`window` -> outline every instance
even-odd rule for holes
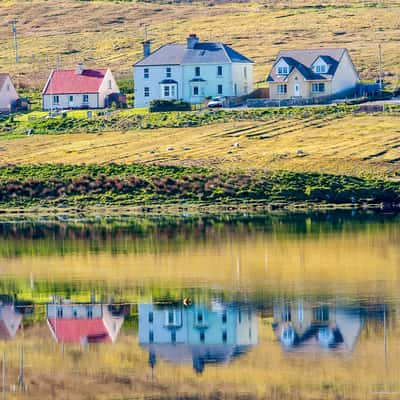
[[[173,311],[169,311],[168,314],[168,324],[173,324],[175,320],[174,316],[174,312]]]
[[[149,70],[148,68],[144,68],[144,79],[149,79]]]
[[[74,99],[74,98],[71,94],[69,97],[69,103],[73,103]]]
[[[86,94],[84,94],[83,97],[83,103],[88,103],[89,101],[89,96]]]
[[[225,324],[227,321],[227,316],[226,311],[224,311],[222,317],[222,322]]]
[[[170,95],[170,86],[166,85],[165,87],[164,85],[164,97],[169,97]]]
[[[288,67],[284,66],[280,66],[279,68],[278,66],[278,75],[287,75],[288,73]]]
[[[326,71],[326,65],[322,64],[323,65],[317,65],[315,69],[317,73],[325,73]]]
[[[10,84],[7,84],[6,89],[8,91],[12,90],[11,89],[11,88]]]
[[[277,93],[280,94],[286,94],[287,92],[287,85],[285,84],[281,84],[277,85]]]
[[[222,339],[223,343],[226,343],[227,341],[227,333],[225,329],[222,334]]]
[[[328,321],[329,319],[329,310],[328,306],[320,306],[314,310],[314,317],[315,321]]]
[[[108,89],[112,89],[112,81],[110,80],[108,80]]]
[[[290,304],[286,304],[282,307],[281,316],[281,320],[284,322],[290,322],[291,320],[291,309]]]
[[[238,311],[238,322],[241,323],[242,321],[242,314],[240,308]]]
[[[315,93],[321,92],[325,92],[325,83],[313,83],[312,86],[312,92]]]
[[[175,85],[171,85],[171,96],[175,98]]]
[[[244,78],[247,79],[247,67],[245,66],[243,71],[244,73]]]
[[[58,95],[54,95],[53,98],[53,103],[56,105],[60,104],[59,103],[59,97]]]
[[[148,87],[144,87],[144,97],[149,97],[150,95],[150,88]]]
[[[57,307],[57,316],[58,318],[62,318],[63,316],[63,308],[61,307]]]
[[[200,67],[195,67],[195,76],[198,77],[200,76]]]
[[[172,72],[171,67],[167,67],[166,70],[166,76],[167,78],[171,78],[172,74]]]
[[[246,85],[244,85],[244,94],[247,94],[248,92],[248,86]]]
[[[149,342],[152,343],[154,342],[154,333],[151,329],[149,332]]]
[[[78,317],[78,313],[76,309],[73,309],[73,317],[76,318]]]
[[[153,323],[154,319],[154,315],[153,312],[149,312],[148,317],[148,321],[149,323]]]
[[[193,94],[194,96],[198,96],[199,94],[199,88],[198,86],[194,86],[193,89]]]
[[[87,308],[87,318],[89,319],[93,318],[93,310],[91,306]]]
[[[221,66],[217,66],[217,76],[221,77],[223,74],[223,67]]]
[[[204,343],[205,339],[205,333],[206,332],[202,331],[200,333],[200,342]]]
[[[223,93],[223,85],[221,84],[219,84],[217,88],[217,91],[219,95],[222,95]]]
[[[203,314],[200,310],[197,314],[197,319],[198,323],[202,323],[203,321]]]
[[[176,333],[177,332],[173,331],[171,333],[171,342],[174,343],[176,342]]]

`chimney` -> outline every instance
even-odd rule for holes
[[[82,75],[83,73],[83,64],[81,63],[80,62],[77,66],[76,70],[76,74],[78,75]]]
[[[151,53],[151,44],[150,40],[147,40],[143,42],[143,53],[144,57],[148,57]]]
[[[190,49],[194,49],[195,45],[199,42],[199,39],[196,34],[190,34],[187,39],[187,48]]]

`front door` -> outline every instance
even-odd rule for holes
[[[295,83],[294,86],[294,95],[295,97],[299,97],[300,95],[300,87],[299,83]]]

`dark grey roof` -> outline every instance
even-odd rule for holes
[[[322,49],[294,50],[283,50],[279,52],[277,58],[269,75],[266,81],[273,82],[284,82],[292,71],[296,69],[308,80],[324,80],[331,79],[334,75],[341,59],[343,55],[347,50],[344,48]],[[327,73],[321,74],[314,73],[311,67],[318,58],[322,58],[329,66]],[[277,75],[275,68],[280,59],[284,59],[290,68],[288,76]]]
[[[193,79],[189,81],[191,82],[206,82],[204,79],[200,78],[193,78]]]
[[[191,64],[244,63],[253,63],[252,61],[234,50],[227,45],[222,43],[200,42],[195,45],[193,49],[189,49],[186,45],[173,43],[165,45],[156,50],[148,56],[139,61],[135,66],[147,66],[170,65]]]

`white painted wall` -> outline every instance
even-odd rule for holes
[[[52,101],[53,95],[43,95],[43,110],[49,110],[54,109],[52,110],[60,109],[58,110],[73,108],[102,108],[99,104],[99,93],[88,93],[88,107],[82,107],[83,103],[83,98],[84,94],[69,94],[59,95],[59,104],[57,105]],[[73,106],[71,107],[69,100],[69,96],[73,95]],[[104,98],[103,103],[104,105]]]
[[[46,317],[49,318],[65,319],[82,318],[88,318],[88,310],[91,309],[92,311],[92,318],[102,318],[102,304],[83,304],[63,303],[61,304],[51,303],[46,305]],[[58,316],[57,310],[62,308],[62,317]],[[74,315],[74,311],[76,311],[76,318]]]
[[[233,95],[241,96],[252,92],[254,84],[253,79],[253,64],[245,63],[233,63],[232,66],[232,91]],[[237,94],[235,94],[235,83],[237,86]],[[245,67],[247,71],[245,74]]]
[[[357,71],[356,71],[349,55],[347,51],[346,51],[343,56],[337,68],[336,73],[332,81],[332,94],[338,93],[355,88],[355,87],[359,81],[359,77]]]
[[[10,111],[11,103],[15,101],[19,98],[18,94],[15,89],[15,88],[12,83],[10,77],[7,77],[2,87],[0,87],[0,111]]]
[[[100,85],[99,92],[99,105],[97,105],[101,108],[105,108],[105,100],[108,95],[115,93],[119,93],[120,91],[118,86],[110,70],[108,69],[104,77],[102,84]]]

